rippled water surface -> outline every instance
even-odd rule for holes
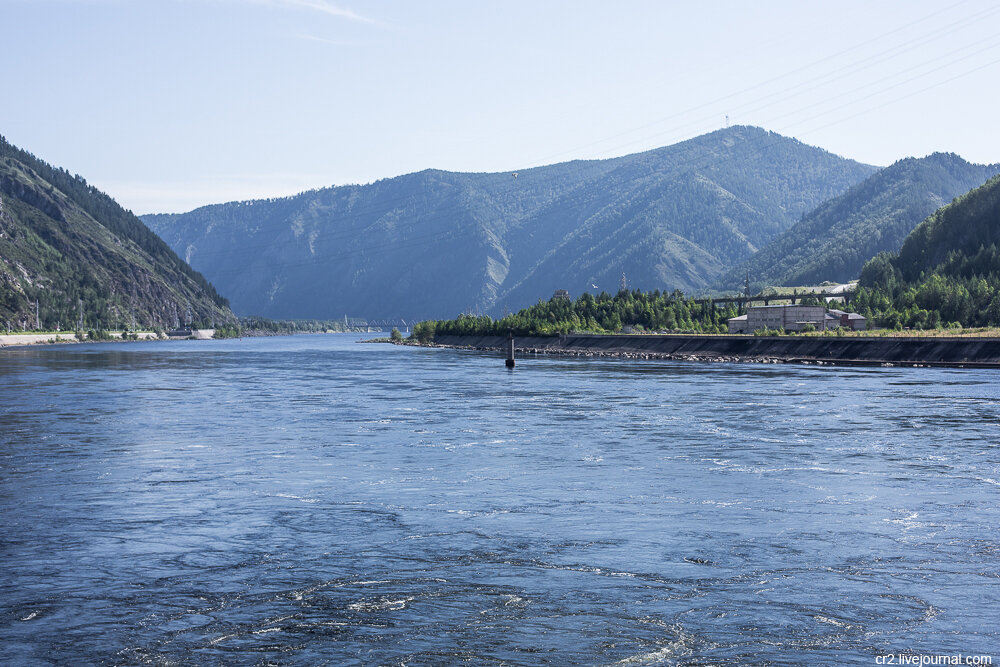
[[[495,355],[355,343],[348,335],[225,341],[83,345],[0,350],[0,649],[3,664],[407,664],[871,664],[880,653],[985,654],[1000,660],[1000,378],[997,371],[712,364],[540,357],[521,360],[511,373]]]

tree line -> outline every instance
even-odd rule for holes
[[[1000,325],[1000,175],[937,211],[920,224],[905,240],[899,253],[882,253],[870,260],[862,269],[856,306],[862,314],[868,314],[878,326],[890,328],[982,327]]]
[[[494,319],[487,315],[464,314],[453,320],[428,320],[415,325],[412,336],[422,342],[430,342],[435,335],[505,335],[509,332],[519,335],[551,335],[581,331],[597,333],[621,333],[626,326],[635,331],[666,331],[682,333],[724,333],[728,331],[727,320],[739,314],[734,304],[699,303],[677,290],[669,293],[654,291],[623,290],[612,296],[604,291],[595,296],[585,292],[575,300],[555,297],[499,319]]]

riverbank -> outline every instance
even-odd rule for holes
[[[0,348],[13,346],[34,345],[40,345],[60,343],[93,342],[91,341],[79,341],[74,332],[51,332],[47,333],[17,334],[0,334]],[[151,332],[137,332],[138,340],[154,340],[158,339],[157,333]],[[120,340],[122,335],[120,332],[112,332],[109,334],[113,340]]]
[[[80,341],[75,332],[64,332],[5,334],[0,335],[0,348],[13,346],[36,345],[88,342],[110,342],[123,340],[123,333],[118,331],[108,332],[109,339],[95,340],[85,339]],[[183,336],[171,335],[167,334],[163,339],[176,340],[211,340],[214,336],[216,329],[196,329]],[[160,334],[152,331],[135,332],[135,337],[127,340],[161,340]]]
[[[761,363],[778,363],[933,366],[1000,368],[1000,337],[849,337],[704,335],[613,335],[570,334],[558,336],[530,336],[515,338],[515,354],[557,354],[575,356]],[[489,351],[503,351],[506,345],[506,338],[501,336],[437,336],[432,346]]]

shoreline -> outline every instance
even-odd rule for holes
[[[619,335],[569,334],[560,336],[531,336],[515,337],[515,356],[546,354],[603,358],[742,363],[794,363],[806,365],[832,365],[908,367],[1000,368],[1000,337],[823,337],[789,336],[764,337],[729,335],[700,336],[691,334],[643,335]],[[417,344],[422,346],[494,352],[505,351],[506,336],[438,336],[432,344]]]
[[[51,345],[73,343],[111,342],[131,342],[122,338],[121,332],[111,333],[111,340],[78,340],[74,332],[56,332],[52,333],[42,333],[0,334],[0,348]],[[146,340],[159,340],[157,333],[150,331],[136,332],[139,337],[136,342]]]
[[[75,332],[24,333],[12,334],[0,334],[0,349],[50,345],[110,342],[135,342],[165,340],[209,340],[213,338],[214,330],[195,330],[191,336],[181,337],[166,336],[161,338],[155,331],[143,331],[135,332],[137,338],[133,339],[123,338],[123,332],[108,332],[109,339],[94,340],[86,339],[82,340],[78,339]]]
[[[192,336],[160,336],[154,331],[137,331],[138,339],[122,339],[122,332],[110,332],[111,339],[97,340],[79,340],[74,332],[0,334],[0,349],[31,347],[68,344],[161,341],[208,340],[228,340],[248,338],[339,333],[344,332],[303,332],[287,333],[256,329],[243,331],[241,335],[216,338],[212,329],[195,330]]]

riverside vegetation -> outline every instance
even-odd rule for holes
[[[995,177],[932,214],[907,236],[899,253],[882,253],[865,264],[851,309],[865,316],[871,326],[892,330],[934,330],[1000,326],[1000,176]],[[583,294],[574,301],[557,297],[496,320],[487,316],[463,315],[453,320],[424,321],[414,326],[413,339],[430,343],[436,335],[505,335],[509,330],[518,335],[548,335],[573,332],[620,333],[626,326],[635,331],[664,331],[701,334],[726,333],[726,320],[738,314],[734,306],[717,307],[710,303],[698,303],[678,291],[668,293],[621,290],[616,296]],[[761,331],[768,336],[782,332]]]

